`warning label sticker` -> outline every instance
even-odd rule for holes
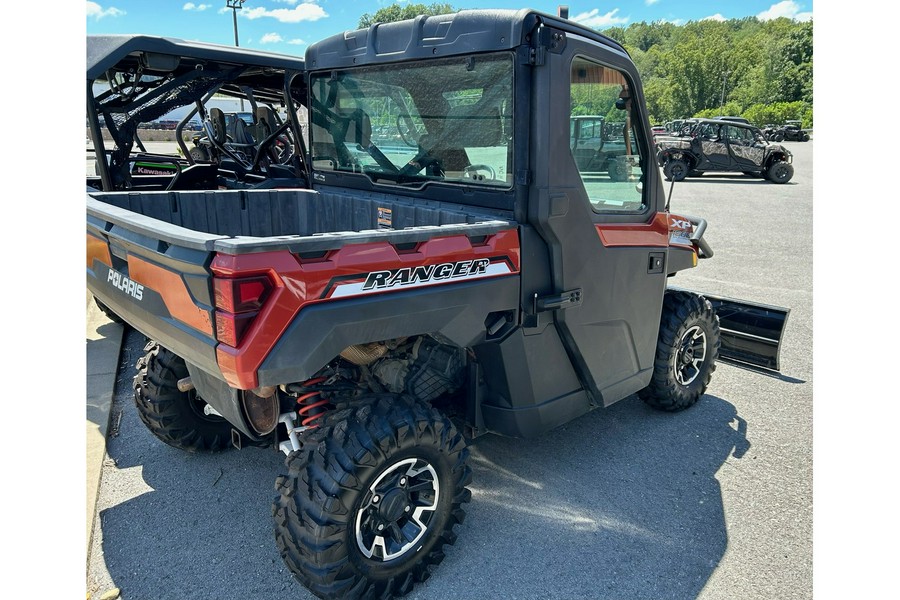
[[[378,210],[377,221],[379,229],[388,229],[392,228],[392,210],[387,208],[378,207],[377,212]]]

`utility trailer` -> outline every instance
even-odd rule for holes
[[[562,18],[525,9],[517,11],[480,10],[380,24],[310,45],[303,59],[147,36],[88,38],[88,111],[100,170],[87,189],[87,286],[108,312],[151,338],[134,380],[136,407],[143,422],[163,443],[192,452],[264,445],[284,452],[286,472],[277,479],[273,511],[276,545],[295,577],[321,598],[400,596],[428,577],[456,536],[470,498],[467,441],[486,433],[529,438],[634,394],[661,411],[688,409],[703,395],[719,357],[777,371],[779,346],[788,310],[670,288],[668,279],[712,256],[703,219],[670,212],[655,157],[638,72],[625,50],[613,40]],[[200,113],[216,156],[202,162],[190,155],[150,157],[176,165],[175,174],[133,174],[136,123],[161,116],[179,104]],[[570,122],[574,114],[606,114],[621,110],[629,171],[616,178],[580,169],[570,145]],[[245,98],[258,118],[248,139],[239,141],[222,134],[220,116],[205,106],[216,92]],[[116,141],[110,152],[103,147],[100,115]],[[289,157],[270,152],[276,139],[290,140]]]

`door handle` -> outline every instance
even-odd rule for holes
[[[570,308],[582,304],[583,292],[580,288],[558,294],[543,296],[534,295],[534,313]]]

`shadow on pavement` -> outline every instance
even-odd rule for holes
[[[457,542],[429,581],[415,589],[408,598],[695,598],[720,562],[728,543],[717,471],[749,449],[744,424],[731,404],[720,398],[705,395],[694,408],[678,414],[654,412],[634,397],[585,416],[532,441],[486,436],[472,444],[473,498]],[[128,393],[117,390],[117,402],[125,402],[119,435],[110,439],[107,452],[117,465],[104,474],[109,506],[101,506],[102,561],[124,600],[168,598],[253,598],[289,594],[293,598],[313,598],[287,571],[275,547],[270,509],[276,476],[283,471],[283,454],[256,448],[210,455],[187,454],[159,442],[141,425]],[[130,382],[130,370],[119,379]]]
[[[779,185],[784,186],[798,185],[793,180],[782,184],[776,184],[764,179],[740,175],[732,175],[704,173],[702,176],[692,176],[676,183],[676,186],[688,182],[702,182],[703,180],[712,181],[722,184],[727,184],[732,185],[736,184],[741,185],[765,185],[778,187]],[[671,184],[668,180],[664,183]]]
[[[597,598],[696,598],[721,559],[728,544],[720,488],[715,474],[727,460],[742,456],[750,446],[745,436],[746,425],[729,402],[707,395],[695,407],[682,413],[664,414],[651,410],[634,397],[594,412],[532,442],[492,437],[475,444],[472,461],[475,472],[472,513],[460,545],[491,546],[492,586],[520,597]]]

